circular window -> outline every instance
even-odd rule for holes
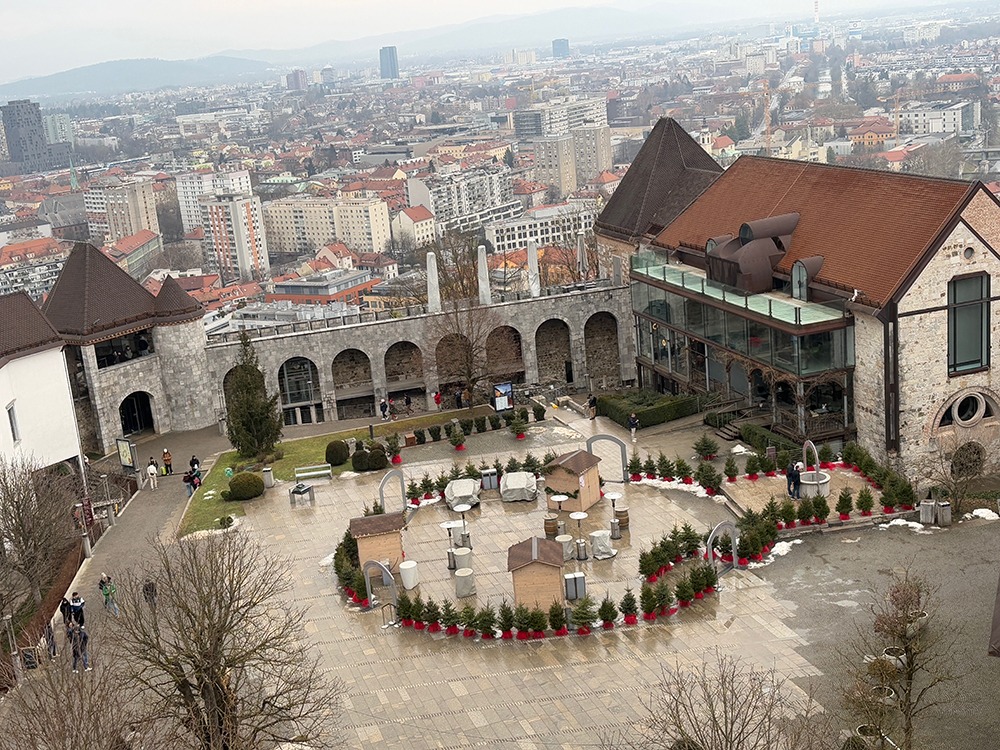
[[[972,259],[975,253],[974,248],[970,247],[966,247],[964,251],[964,257],[967,259]]]
[[[986,402],[984,398],[981,394],[976,393],[968,395],[956,402],[952,408],[953,421],[963,426],[970,426],[980,419],[985,414],[986,408]]]
[[[977,442],[968,442],[956,449],[952,455],[951,473],[955,477],[975,477],[982,473],[986,457],[985,449]]]

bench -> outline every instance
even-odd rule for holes
[[[318,478],[325,477],[332,480],[332,466],[329,464],[321,464],[312,466],[298,467],[294,469],[294,478],[297,483],[303,479]]]

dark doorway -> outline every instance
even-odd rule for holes
[[[144,392],[134,392],[124,399],[119,408],[123,437],[149,430],[155,429],[149,394]]]
[[[567,360],[565,363],[565,375],[567,383],[572,383],[574,382],[572,361]]]

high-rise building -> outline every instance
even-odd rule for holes
[[[296,91],[304,90],[308,89],[308,78],[304,70],[296,70],[286,75],[286,86],[287,90]]]
[[[483,168],[468,170],[456,174],[436,175],[425,178],[408,178],[407,183],[407,195],[409,206],[424,206],[434,215],[437,232],[452,231],[464,232],[477,229],[487,222],[510,218],[523,212],[521,202],[514,196],[510,170],[503,164],[494,164]]]
[[[570,57],[570,53],[569,40],[564,38],[553,40],[552,45],[553,58],[566,58]]]
[[[206,256],[209,266],[220,275],[224,284],[255,280],[264,280],[270,277],[270,270],[267,245],[262,218],[260,198],[247,193],[237,194],[203,195],[200,199]]]
[[[112,244],[123,238],[135,235],[145,229],[151,230],[155,235],[160,233],[156,212],[152,181],[122,181],[116,178],[106,178],[87,190],[84,199],[89,234],[92,240]]]
[[[202,213],[199,199],[205,194],[231,194],[252,193],[252,187],[249,172],[244,170],[229,172],[195,171],[176,176],[176,188],[184,234],[186,234],[201,226]]]
[[[49,144],[68,143],[72,143],[73,139],[73,133],[70,115],[63,113],[46,115],[43,118],[43,125],[46,139]]]
[[[536,180],[551,187],[562,197],[577,189],[577,172],[575,156],[575,139],[571,134],[537,139],[533,141],[535,165],[534,170]]]
[[[336,84],[338,79],[336,69],[329,65],[326,65],[320,72],[321,83],[328,85]]]
[[[535,105],[527,109],[515,111],[513,115],[516,139],[526,141],[536,138],[566,135],[575,128],[585,125],[607,125],[607,106],[604,98],[588,98],[574,99]]]
[[[583,185],[604,171],[609,169],[613,166],[611,143],[611,131],[608,125],[584,125],[573,130],[572,135],[574,143],[576,176],[578,185]]]
[[[332,198],[291,197],[267,203],[264,213],[270,250],[277,255],[289,255],[312,254],[325,245],[338,241],[359,252],[383,252],[390,237],[390,225],[387,203],[377,198],[344,199]]]
[[[395,46],[388,46],[380,49],[380,73],[382,79],[399,79],[399,68],[398,63],[397,50]]]
[[[47,140],[39,105],[28,100],[10,100],[6,106],[0,107],[0,116],[3,122],[7,156],[10,161],[0,167],[0,174],[19,174],[56,168],[69,165],[71,147],[69,143],[50,144]]]

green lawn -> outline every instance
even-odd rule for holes
[[[227,467],[244,463],[234,450],[222,454],[205,477],[188,508],[181,525],[179,536],[184,536],[195,531],[218,528],[218,519],[225,515],[237,517],[245,514],[240,503],[225,503],[221,498],[222,490],[227,489],[229,478],[224,475]],[[282,442],[277,447],[284,451],[284,457],[271,465],[275,478],[287,481],[294,480],[294,468],[325,463],[325,446],[332,440],[353,438],[360,439],[369,439],[368,429],[359,429]],[[460,414],[456,411],[445,414],[428,415],[387,423],[380,423],[374,426],[375,437],[383,437],[398,431],[402,443],[404,434],[416,429],[443,423]],[[461,418],[471,418],[490,415],[493,411],[488,405],[461,411]],[[345,465],[332,467],[335,475],[352,468],[349,460]],[[206,493],[214,489],[217,493],[208,499]]]

